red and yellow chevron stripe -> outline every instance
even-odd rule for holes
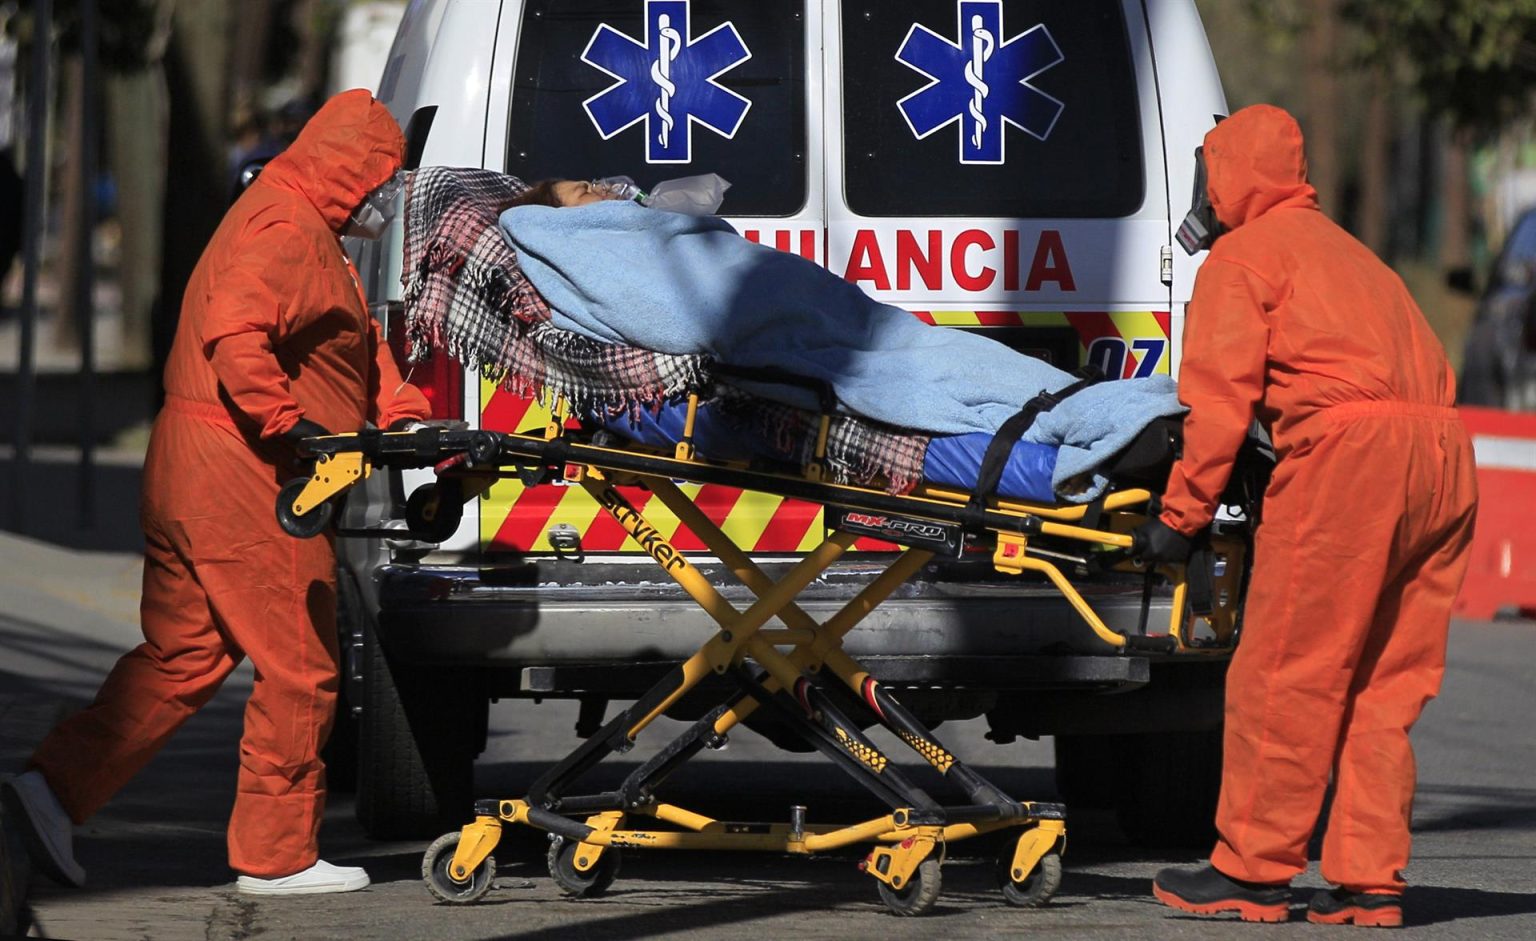
[[[1156,354],[1157,358],[1149,372],[1170,375],[1167,343],[1171,334],[1171,314],[1165,311],[1068,312],[1028,311],[914,311],[915,316],[927,323],[944,326],[978,328],[1025,327],[1071,327],[1079,334],[1079,360],[1085,363],[1097,340],[1117,340],[1124,354],[1121,378],[1128,378],[1138,374],[1143,358]],[[1138,349],[1135,341],[1163,341],[1160,348],[1151,345]]]
[[[582,534],[582,546],[586,552],[642,551],[581,487],[550,485],[529,488],[514,480],[499,481],[480,502],[481,540],[487,551],[551,552],[547,534],[556,525],[569,524]],[[1097,341],[1107,340],[1124,355],[1123,376],[1133,376],[1162,340],[1162,352],[1150,371],[1167,374],[1170,319],[1167,312],[1009,312],[923,311],[914,314],[929,324],[970,327],[1071,326],[1079,335],[1081,357],[1087,357]],[[715,485],[685,484],[680,488],[738,545],[754,553],[804,552],[821,542],[824,530],[820,505]],[[520,398],[483,381],[481,385],[481,426],[503,432],[545,427],[550,417],[549,409],[533,400]],[[624,488],[624,494],[679,550],[703,550],[703,545],[662,503],[640,488]],[[855,549],[877,551],[891,547],[877,540],[861,539]]]

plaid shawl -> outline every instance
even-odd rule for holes
[[[419,363],[437,348],[506,390],[525,397],[564,397],[579,414],[597,408],[641,407],[704,388],[706,380],[704,357],[674,356],[594,341],[551,326],[548,307],[521,271],[516,254],[495,225],[502,205],[528,188],[520,179],[484,170],[434,167],[412,173],[406,191],[403,278],[408,360]]]
[[[411,173],[406,187],[402,281],[408,360],[418,363],[439,350],[515,395],[540,399],[564,397],[577,415],[652,407],[688,394],[717,392],[732,421],[748,432],[764,433],[788,462],[807,463],[813,454],[819,419],[815,414],[750,396],[713,382],[707,356],[670,355],[593,340],[551,325],[549,307],[523,274],[515,251],[503,238],[496,223],[502,206],[528,188],[519,178],[479,169],[430,167]],[[850,416],[839,416],[831,423],[826,464],[834,480],[865,485],[880,481],[892,492],[906,492],[919,483],[928,437]]]

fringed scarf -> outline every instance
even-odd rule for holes
[[[577,415],[647,409],[692,393],[707,395],[716,390],[707,357],[670,355],[594,340],[552,326],[548,306],[522,273],[515,250],[504,240],[495,223],[504,205],[529,187],[518,178],[481,169],[430,167],[412,173],[405,192],[403,290],[408,360],[419,363],[439,350],[514,395],[546,401],[563,397]],[[831,425],[826,465],[839,483],[881,484],[895,494],[910,491],[920,480],[928,438],[851,416],[838,416]],[[763,433],[788,460],[804,463],[813,455],[819,419],[815,414],[770,402],[719,385],[732,419],[748,433]]]

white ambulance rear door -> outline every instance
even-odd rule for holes
[[[902,0],[828,0],[822,38],[826,57],[827,265],[880,300],[906,308],[930,322],[981,330],[1071,369],[1088,360],[1114,376],[1138,376],[1170,371],[1169,206],[1164,151],[1146,17],[1140,0]]]
[[[715,173],[732,183],[720,212],[748,238],[820,261],[824,258],[821,19],[822,0],[503,0],[482,165],[532,181],[553,177],[584,179],[626,175],[646,190],[669,178]],[[575,527],[586,553],[628,552],[639,565],[650,561],[580,488],[528,487],[504,480],[481,503],[481,545],[488,551],[549,552],[549,533],[559,526]],[[815,510],[764,494],[737,494],[716,486],[704,498],[727,531],[755,552],[794,552],[820,540]],[[480,424],[510,430],[540,426],[549,417],[545,406],[482,381],[477,389]],[[630,496],[660,528],[676,525],[664,508],[648,506],[648,492]]]

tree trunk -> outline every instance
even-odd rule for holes
[[[163,60],[168,97],[167,182],[163,219],[164,240],[154,321],[153,342],[157,371],[163,368],[174,334],[183,292],[195,265],[229,203],[231,185],[226,146],[231,10],[223,0],[179,0],[175,7],[170,40]]]
[[[298,67],[298,76],[302,94],[317,105],[323,100],[329,68],[329,56],[338,18],[338,5],[327,0],[300,0],[294,15],[299,18],[298,27],[301,43]]]
[[[1390,205],[1392,114],[1389,99],[1390,90],[1388,77],[1382,69],[1374,69],[1367,79],[1368,100],[1362,139],[1360,173],[1360,201],[1358,215],[1358,233],[1361,240],[1379,256],[1386,258],[1391,251],[1388,242]]]
[[[1339,100],[1336,51],[1337,23],[1336,0],[1309,0],[1309,19],[1304,44],[1304,77],[1303,86],[1308,118],[1304,130],[1307,146],[1309,179],[1317,191],[1322,210],[1336,218],[1341,210],[1338,133]]]
[[[1442,271],[1470,264],[1470,234],[1469,230],[1470,188],[1468,176],[1468,141],[1464,134],[1454,131],[1446,137],[1443,152],[1442,195],[1442,211],[1440,219],[1439,260]]]
[[[257,98],[264,79],[265,60],[274,11],[274,0],[245,0],[239,7],[236,17],[235,29],[240,41],[234,45],[231,69],[231,98],[236,111],[245,110],[252,113],[262,110]]]
[[[164,77],[158,64],[142,70],[108,77],[105,86],[106,119],[112,172],[118,184],[118,216],[121,233],[119,278],[123,316],[121,365],[133,369],[147,368],[152,362],[151,313],[161,267],[162,216],[167,158],[166,137],[167,111]]]

